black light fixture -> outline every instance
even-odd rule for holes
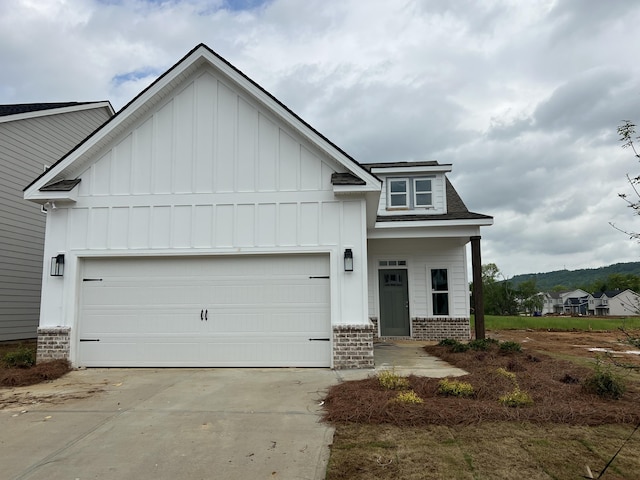
[[[352,272],[353,270],[353,254],[352,249],[347,248],[349,249],[345,249],[344,254],[344,270],[347,272]]]
[[[65,254],[59,254],[56,256],[51,258],[51,265],[50,276],[63,276],[64,274]]]

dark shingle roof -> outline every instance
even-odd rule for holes
[[[80,183],[81,179],[77,179],[67,180],[61,180],[57,182],[46,185],[40,188],[39,191],[60,191],[64,192],[67,191],[71,191],[74,187]]]
[[[406,167],[413,167],[436,166],[441,166],[437,161],[423,161],[419,162],[397,162],[375,163],[368,163],[360,165],[370,172],[372,168],[383,168]]]
[[[331,183],[334,185],[365,185],[366,183],[365,181],[349,172],[343,173],[334,172],[331,176]]]
[[[56,103],[38,103],[20,104],[0,105],[0,116],[5,116],[39,111],[60,108],[89,104],[95,102],[60,102]]]

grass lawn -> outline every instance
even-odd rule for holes
[[[640,317],[613,318],[591,317],[568,317],[563,316],[559,317],[547,316],[540,317],[518,316],[501,316],[485,315],[485,330],[492,330],[527,329],[537,330],[541,329],[546,330],[570,331],[575,330],[583,331],[596,330],[617,330],[622,327],[629,330],[635,330],[640,329]],[[472,332],[475,324],[473,315],[471,320]]]

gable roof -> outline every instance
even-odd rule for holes
[[[78,174],[82,164],[90,159],[92,155],[113,140],[164,98],[186,78],[204,65],[208,65],[256,100],[313,144],[317,146],[352,174],[363,181],[367,191],[380,191],[381,181],[340,148],[306,122],[262,87],[207,46],[201,43],[193,49],[120,110],[108,121],[45,172],[38,177],[25,188],[25,198],[30,199],[44,186],[74,177]]]

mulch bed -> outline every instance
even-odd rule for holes
[[[71,366],[67,360],[55,360],[47,362],[41,363],[28,368],[0,368],[0,387],[10,387],[27,386],[59,378],[71,370]]]
[[[471,383],[476,393],[472,399],[437,394],[439,379],[409,376],[410,388],[425,401],[421,404],[409,404],[392,401],[399,392],[383,388],[376,377],[358,381],[345,382],[331,387],[325,400],[324,420],[334,423],[356,423],[391,424],[399,426],[452,425],[471,424],[489,421],[519,421],[591,426],[617,423],[636,424],[640,422],[640,390],[635,383],[627,382],[627,390],[619,400],[602,398],[584,391],[581,382],[592,373],[592,369],[537,353],[515,352],[502,354],[495,344],[489,351],[450,352],[447,347],[435,346],[425,347],[425,351],[471,373],[455,379]],[[520,389],[529,393],[534,402],[530,407],[504,407],[497,399],[514,389],[514,385],[509,379],[495,372],[500,367],[515,374]]]

